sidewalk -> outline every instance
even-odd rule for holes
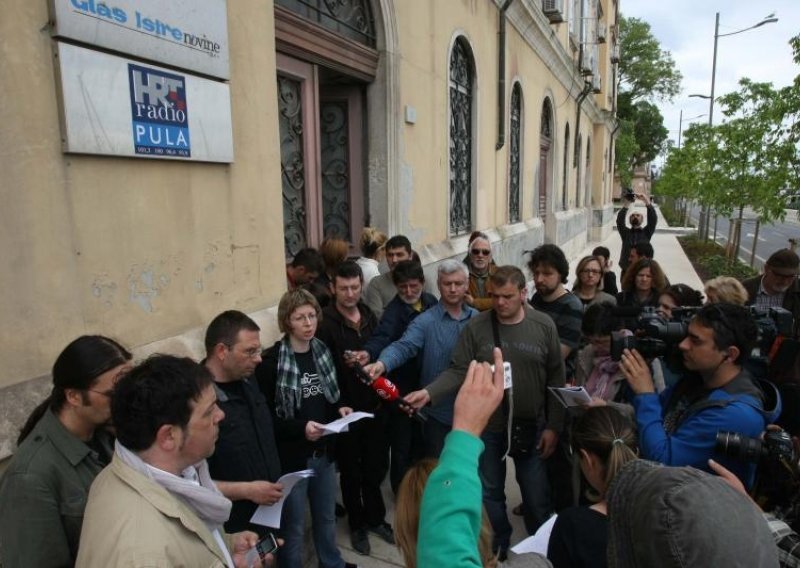
[[[655,257],[673,284],[683,283],[702,291],[703,285],[676,238],[692,229],[670,228],[656,205],[658,217],[657,229],[651,240],[655,253]],[[357,563],[361,568],[404,567],[401,555],[397,547],[387,544],[374,535],[370,535],[372,554],[368,556],[361,556],[354,552],[350,544],[349,530],[346,518],[338,520],[337,541],[346,561]],[[506,479],[506,491],[509,516],[513,529],[511,540],[512,546],[527,537],[522,518],[511,513],[511,509],[521,502],[520,491],[515,479],[513,460],[509,460]],[[582,257],[590,254],[595,247],[602,245],[609,248],[619,282],[618,260],[621,248],[621,239],[615,227],[608,237],[601,242],[588,243],[582,254],[571,260],[568,287],[571,288],[577,264]],[[509,560],[501,565],[510,568],[520,568],[531,565],[530,556],[510,553]],[[387,507],[387,521],[393,524],[394,510],[394,497],[386,480],[383,486],[384,497]]]

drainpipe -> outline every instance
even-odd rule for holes
[[[582,104],[583,102],[592,90],[592,85],[590,81],[585,81],[585,85],[583,89],[576,99],[577,106],[576,113],[576,118],[575,139],[573,155],[573,167],[577,166],[577,160],[579,148],[579,142],[581,111]]]
[[[498,52],[498,77],[497,94],[498,100],[497,104],[498,110],[498,136],[496,146],[496,150],[503,148],[505,144],[505,86],[506,82],[505,75],[506,45],[506,12],[514,0],[505,0],[499,11]]]

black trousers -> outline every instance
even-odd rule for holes
[[[396,494],[402,480],[409,467],[424,455],[424,450],[421,425],[419,421],[410,417],[395,407],[387,408],[388,418],[387,430],[391,456],[390,477],[390,482],[393,492]]]
[[[381,408],[375,414],[375,418],[361,420],[351,424],[348,432],[340,434],[337,443],[337,453],[340,475],[340,481],[344,506],[347,511],[350,528],[355,529],[376,525],[385,522],[386,510],[380,486],[387,473],[389,461],[388,442],[386,434],[387,411]]]

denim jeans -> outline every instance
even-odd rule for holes
[[[483,500],[494,534],[493,549],[509,547],[512,530],[507,514],[505,493],[506,463],[502,458],[507,446],[506,432],[491,432],[485,431],[481,437],[486,447],[479,460],[479,471],[483,489]],[[549,486],[543,461],[534,450],[530,456],[523,458],[514,458],[517,482],[520,488],[525,511],[526,528],[529,534],[533,534],[538,526],[548,519],[550,508]]]
[[[295,485],[284,503],[280,535],[284,540],[284,545],[277,551],[280,568],[301,568],[303,564],[303,546],[305,523],[306,496],[310,505],[312,520],[312,534],[320,568],[344,568],[344,562],[336,544],[336,531],[335,500],[337,492],[335,467],[326,455],[318,457],[308,457],[307,468],[315,471],[315,476],[301,480]]]

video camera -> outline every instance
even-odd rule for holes
[[[653,307],[643,307],[638,310],[638,316],[631,317],[631,308],[616,308],[612,316],[626,322],[634,321],[632,336],[617,332],[612,333],[611,358],[616,361],[620,360],[624,349],[635,349],[646,359],[669,355],[687,335],[689,323],[701,307],[684,307],[672,309],[672,318],[666,319]],[[793,320],[791,312],[780,307],[762,308],[751,306],[749,310],[758,328],[757,352],[752,353],[752,357],[765,359],[777,336],[792,336]]]

